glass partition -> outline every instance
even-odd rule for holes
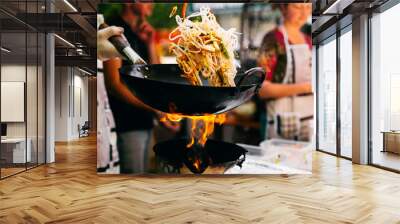
[[[0,108],[1,112],[2,137],[1,142],[1,160],[2,158],[1,171],[2,177],[6,177],[25,170],[27,162],[31,162],[31,157],[32,153],[30,145],[27,141],[26,94],[27,87],[26,83],[27,77],[27,36],[25,31],[19,31],[9,32],[2,32],[1,37],[1,79],[1,104]]]
[[[0,100],[1,141],[0,148],[0,178],[4,178],[36,166],[45,163],[45,71],[44,67],[46,57],[45,46],[45,35],[35,28],[25,23],[27,14],[25,13],[39,13],[43,11],[44,1],[2,1],[0,15],[0,45],[1,49],[0,66],[1,95]]]

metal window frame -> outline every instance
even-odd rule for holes
[[[341,54],[340,48],[341,44],[341,31],[337,24],[336,37],[336,153],[340,158],[341,156],[341,106],[341,87],[340,89],[341,81],[341,62],[340,58]]]
[[[339,23],[336,23],[336,32],[333,34],[319,41],[316,45],[316,90],[317,94],[316,95],[316,150],[321,152],[351,161],[352,158],[342,155],[341,142],[341,107],[340,109],[341,101],[340,86],[341,82],[340,45],[341,39],[340,41],[341,36],[348,32],[350,32],[352,23],[349,24],[343,27],[339,27]],[[327,41],[327,42],[336,41],[336,62],[335,60],[336,66],[336,84],[335,82],[336,88],[336,152],[334,153],[328,151],[320,148],[319,139],[319,100],[320,102],[319,93],[319,63],[319,55],[318,51],[320,44]],[[331,37],[335,35],[335,38]],[[328,40],[331,38],[333,40]]]

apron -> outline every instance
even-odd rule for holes
[[[108,166],[112,167],[114,163],[118,161],[118,153],[116,149],[116,135],[115,131],[111,131],[114,129],[115,125],[112,112],[109,106],[108,99],[105,87],[104,80],[104,75],[102,72],[98,72],[97,75],[97,131],[97,168],[103,168]]]
[[[267,132],[268,138],[285,138],[295,140],[309,141],[311,139],[313,131],[313,121],[314,99],[313,94],[308,94],[303,96],[294,96],[282,98],[270,101],[267,102]],[[312,53],[307,44],[302,44],[290,45],[285,30],[282,26],[281,30],[284,35],[284,40],[286,48],[287,58],[287,63],[285,76],[282,84],[288,84],[312,82],[312,66],[311,68]],[[282,125],[284,122],[288,123],[292,122],[291,126],[292,130],[282,133],[290,133],[288,134],[278,134],[280,130],[284,130]]]

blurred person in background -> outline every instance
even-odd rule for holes
[[[120,173],[142,173],[147,171],[148,167],[148,151],[150,147],[150,142],[152,138],[152,131],[154,123],[154,119],[164,115],[160,112],[155,110],[142,102],[132,94],[122,82],[120,78],[119,69],[122,66],[129,65],[129,62],[116,57],[104,62],[105,82],[109,98],[110,105],[114,116],[117,134],[117,144],[120,166]],[[105,22],[109,25],[121,27],[124,31],[124,35],[135,51],[149,64],[155,64],[159,63],[159,58],[155,50],[154,36],[155,32],[153,28],[147,21],[147,17],[152,14],[153,5],[150,3],[125,3],[121,15],[110,19]],[[165,125],[176,132],[179,128],[176,124],[165,123]]]
[[[105,172],[113,166],[114,166],[118,159],[118,154],[116,148],[116,143],[115,132],[112,131],[115,126],[112,113],[110,109],[106,90],[104,82],[104,76],[100,69],[97,75],[97,119],[98,117],[97,126],[97,172]],[[103,61],[118,57],[122,58],[114,46],[109,42],[108,38],[115,35],[121,35],[123,32],[123,28],[112,26],[97,31],[97,60]],[[99,14],[97,16],[97,24],[99,25],[104,23],[104,19],[103,15]]]
[[[287,139],[308,141],[311,139],[313,131],[313,112],[312,75],[312,41],[310,36],[302,32],[302,28],[311,16],[312,5],[308,3],[291,3],[289,4],[278,4],[274,6],[280,10],[283,22],[273,30],[264,36],[261,46],[258,59],[258,65],[262,67],[266,70],[266,79],[263,83],[259,93],[260,98],[266,101],[266,119],[263,125],[264,129],[265,138],[283,138]]]

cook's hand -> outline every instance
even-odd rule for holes
[[[301,87],[302,91],[304,94],[311,93],[312,93],[312,87],[311,83],[302,83],[298,85],[302,86]]]
[[[175,133],[178,133],[176,132],[180,131],[181,126],[180,122],[175,122],[167,120],[160,123],[166,128]]]
[[[156,116],[160,122],[160,124],[164,126],[166,128],[175,133],[176,133],[180,130],[181,126],[180,122],[175,122],[168,120],[165,113],[158,111],[156,112]]]
[[[102,61],[108,60],[117,57],[123,58],[123,57],[116,49],[113,45],[108,39],[112,36],[118,35],[122,35],[124,31],[122,27],[111,26],[97,31],[97,58]]]
[[[155,36],[155,31],[153,27],[147,22],[144,22],[140,24],[136,30],[135,30],[141,40],[148,44],[149,44],[153,43]]]

